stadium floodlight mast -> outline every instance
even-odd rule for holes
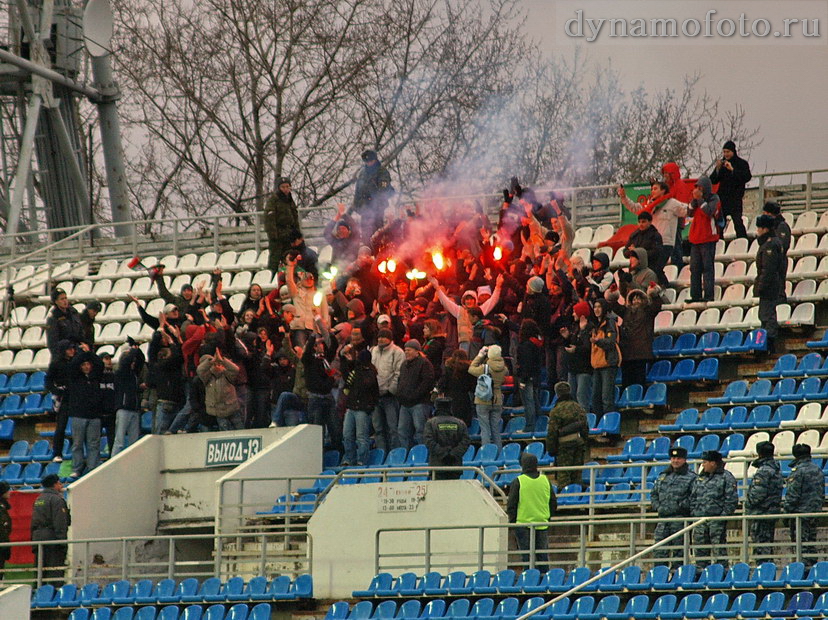
[[[50,40],[53,19],[66,19],[65,15],[56,15],[54,2],[43,2],[37,31],[30,12],[34,9],[24,0],[14,0],[22,29],[29,45],[29,58],[24,58],[4,49],[0,49],[0,61],[16,66],[31,76],[31,94],[28,101],[12,191],[7,207],[6,244],[13,245],[20,223],[24,197],[28,187],[32,160],[41,112],[45,109],[49,123],[40,130],[52,133],[80,208],[89,213],[89,194],[84,175],[69,131],[60,110],[60,100],[54,96],[53,85],[84,95],[97,106],[114,231],[117,237],[133,235],[133,226],[129,224],[130,216],[117,104],[120,92],[112,76],[110,47],[113,30],[113,17],[109,0],[89,0],[83,14],[83,25],[85,45],[90,56],[94,84],[90,86],[78,82],[52,69],[52,60],[45,44]]]

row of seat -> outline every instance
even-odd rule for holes
[[[779,357],[771,370],[765,371],[759,371],[756,375],[760,378],[782,378],[786,377],[801,378],[812,376],[828,376],[828,358],[824,359],[822,355],[814,352],[806,354],[800,359],[794,354],[785,354]]]
[[[664,383],[652,383],[645,391],[643,386],[636,384],[628,386],[620,395],[617,393],[618,389],[616,386],[616,405],[619,410],[634,409],[647,409],[657,407],[663,407],[667,405],[667,385]]]
[[[132,607],[121,607],[114,610],[108,607],[100,607],[93,610],[88,608],[78,608],[73,610],[69,616],[69,620],[270,620],[272,611],[270,603],[261,603],[254,606],[249,606],[243,603],[238,603],[227,609],[221,604],[217,604],[207,607],[200,605],[191,605],[183,609],[173,605],[166,606],[159,609],[151,606],[147,606],[136,609]]]
[[[81,586],[74,584],[66,584],[57,589],[50,584],[44,584],[34,592],[31,604],[32,608],[68,608],[93,605],[140,605],[186,603],[263,601],[308,599],[313,597],[313,584],[311,574],[302,574],[292,581],[289,575],[278,576],[270,581],[264,576],[253,577],[245,584],[243,577],[233,577],[224,582],[215,576],[201,581],[191,577],[177,582],[172,578],[163,579],[156,583],[144,578],[132,584],[127,580],[112,582],[102,587],[96,583],[88,583]]]
[[[731,307],[722,312],[717,308],[708,308],[699,313],[695,309],[689,308],[681,311],[676,314],[670,310],[661,310],[656,317],[653,330],[658,334],[667,333],[700,332],[706,332],[718,329],[731,330],[757,329],[761,323],[759,319],[759,308],[757,304],[749,308],[746,313],[742,307]],[[777,305],[777,320],[780,326],[793,328],[815,325],[815,306],[811,301],[797,305],[793,310],[788,303]]]
[[[823,385],[819,377],[808,377],[798,382],[793,378],[784,378],[774,384],[768,379],[759,379],[751,384],[746,380],[739,380],[729,383],[726,387],[723,396],[707,398],[707,404],[714,405],[778,403],[785,402],[800,403],[812,401],[820,401],[828,399],[828,380]]]
[[[606,460],[611,463],[630,461],[656,461],[669,459],[669,452],[672,447],[684,447],[688,452],[689,458],[700,458],[703,452],[711,450],[718,450],[723,456],[727,456],[731,451],[744,449],[745,443],[745,437],[739,433],[730,433],[723,439],[715,434],[704,435],[697,441],[694,435],[686,435],[679,437],[672,443],[669,437],[663,436],[656,437],[649,441],[645,437],[635,436],[628,439],[619,454],[607,455]]]
[[[20,463],[11,463],[4,466],[0,475],[0,479],[12,486],[28,485],[33,486],[38,485],[44,476],[51,474],[59,474],[62,463],[47,463],[35,462],[26,464],[25,467]]]
[[[650,597],[644,594],[633,596],[622,606],[622,598],[614,594],[597,599],[591,595],[580,596],[576,599],[562,598],[546,608],[535,612],[534,617],[540,620],[627,620],[631,618],[638,620],[674,620],[716,618],[728,619],[734,618],[796,617],[809,620],[828,611],[828,599],[821,596],[815,604],[812,592],[798,592],[786,604],[784,592],[771,592],[760,600],[754,592],[738,594],[731,603],[727,593],[713,594],[705,601],[700,593],[690,593],[678,600],[674,594],[662,595],[650,605]],[[372,601],[360,601],[351,609],[345,601],[334,603],[326,616],[326,620],[427,620],[441,618],[456,620],[512,620],[539,609],[545,602],[542,596],[528,598],[522,605],[516,597],[509,597],[497,603],[487,596],[473,603],[464,598],[454,600],[448,605],[444,599],[433,599],[421,611],[419,601],[412,600],[403,602],[397,610],[397,601],[383,601],[374,608]]]
[[[694,565],[683,565],[672,571],[665,565],[657,565],[645,572],[639,565],[631,565],[619,570],[610,572],[582,588],[582,592],[644,592],[677,590],[684,591],[718,591],[732,589],[770,589],[828,587],[828,562],[822,561],[807,569],[801,561],[778,566],[772,562],[764,562],[753,568],[741,561],[726,569],[720,564],[711,564],[699,573]],[[487,570],[479,570],[470,574],[457,570],[444,575],[438,571],[432,571],[421,576],[409,571],[396,577],[387,572],[377,573],[366,590],[357,590],[352,593],[355,598],[391,598],[402,597],[537,594],[560,593],[585,583],[607,569],[601,568],[594,571],[586,567],[575,567],[568,572],[562,568],[552,568],[545,572],[532,568],[524,569],[519,575],[512,569],[501,570],[493,575]]]
[[[684,359],[677,361],[673,366],[669,360],[659,360],[653,363],[647,371],[647,382],[662,382],[666,383],[685,382],[702,382],[717,381],[719,374],[719,360],[715,358],[704,358],[697,365],[694,359]]]
[[[695,408],[688,408],[681,411],[673,424],[659,425],[659,432],[664,433],[687,432],[751,430],[765,429],[822,427],[828,425],[828,407],[823,414],[820,403],[807,403],[798,410],[794,404],[785,404],[773,409],[768,405],[760,405],[748,411],[747,407],[741,405],[729,408],[725,413],[721,407],[712,407],[701,413]]]
[[[728,285],[723,291],[721,286],[714,286],[714,301],[704,303],[705,308],[728,308],[736,306],[747,307],[757,305],[760,300],[754,295],[753,285],[746,287],[742,282]],[[792,281],[786,281],[785,290],[787,301],[792,302],[816,302],[828,299],[828,285],[824,279],[818,285],[816,280],[810,279],[805,279],[797,282],[795,286]],[[676,283],[677,288],[668,288],[663,293],[663,309],[680,310],[690,303],[691,293],[690,287],[681,288],[681,284]]]
[[[24,394],[32,392],[43,392],[45,389],[45,381],[46,373],[42,371],[38,371],[30,374],[26,373],[15,373],[12,375],[0,374],[0,394]]]
[[[2,399],[0,403],[0,417],[5,418],[26,415],[38,415],[52,411],[53,407],[53,395],[50,393],[44,394],[36,393],[32,393],[23,398],[18,394],[12,394]]]

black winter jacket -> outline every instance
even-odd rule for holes
[[[401,365],[397,389],[397,399],[402,406],[412,406],[429,402],[430,394],[434,386],[434,371],[431,364],[424,355],[419,355],[412,360],[405,360]]]
[[[346,407],[354,411],[372,412],[377,405],[379,398],[379,388],[377,378],[377,370],[370,364],[355,367],[348,375],[345,382]]]

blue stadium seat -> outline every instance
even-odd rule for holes
[[[695,347],[688,350],[685,354],[694,356],[705,355],[710,355],[709,351],[718,347],[721,341],[721,335],[717,332],[705,332],[699,339]]]
[[[148,597],[152,594],[153,584],[151,580],[147,579],[143,579],[138,581],[130,587],[126,593],[117,593],[113,595],[112,603],[118,605],[134,605],[139,597],[144,598]]]
[[[135,614],[134,608],[130,607],[121,607],[116,610],[112,617],[112,620],[134,620]]]
[[[760,379],[751,384],[747,393],[743,396],[735,396],[729,401],[736,404],[749,404],[758,402],[758,399],[770,396],[773,386],[770,380],[764,379]],[[707,403],[711,403],[710,398]]]
[[[494,600],[488,597],[487,597],[476,600],[470,610],[467,617],[462,620],[471,620],[475,618],[492,616],[494,608]],[[455,620],[460,620],[456,618]]]
[[[22,473],[23,483],[30,485],[38,485],[43,476],[42,471],[43,467],[41,463],[28,463]]]
[[[643,387],[637,383],[626,387],[617,403],[618,409],[625,409],[634,407],[637,403],[641,402],[643,395]]]
[[[189,596],[196,593],[199,585],[197,579],[193,578],[187,578],[178,583],[178,584],[173,592],[167,595],[158,596],[158,602],[164,604],[180,602],[182,596]]]
[[[712,434],[702,436],[692,451],[688,456],[695,458],[700,458],[702,453],[711,450],[718,450],[720,446],[720,439],[718,435]]]
[[[732,433],[726,436],[719,449],[723,456],[726,458],[730,452],[736,450],[736,451],[744,449],[745,444],[745,437],[739,433]]]
[[[555,613],[555,620],[575,620],[592,614],[595,607],[595,599],[590,595],[582,596],[576,599],[567,613]]]
[[[387,587],[382,586],[373,588],[375,596],[384,597],[400,596],[401,590],[410,590],[415,588],[417,583],[417,575],[412,572],[406,572],[393,579],[390,585]]]
[[[179,614],[179,608],[175,605],[168,605],[162,608],[161,608],[157,616],[157,620],[178,620]]]
[[[99,598],[101,589],[99,584],[93,582],[91,583],[87,583],[81,586],[78,595],[78,601],[84,605],[91,605],[95,599]]]
[[[692,377],[691,380],[705,382],[718,380],[719,370],[719,359],[710,357],[701,360]]]
[[[397,610],[397,603],[392,600],[386,600],[376,605],[371,616],[371,620],[391,620],[395,617]]]
[[[784,400],[795,399],[794,397],[797,393],[797,384],[795,379],[791,378],[785,378],[775,384],[771,393],[765,396],[759,395],[755,399],[757,403],[780,402]],[[819,379],[815,379],[818,390]]]
[[[658,597],[653,604],[652,608],[648,612],[647,606],[641,602],[637,604],[642,608],[636,615],[631,617],[643,620],[657,620],[664,617],[667,614],[675,610],[677,602],[677,597],[673,594],[666,594]],[[643,595],[636,595],[631,601],[637,599]]]
[[[729,596],[725,593],[717,593],[707,598],[701,610],[697,612],[689,611],[686,612],[685,617],[689,619],[700,619],[712,617],[715,613],[724,611],[728,608],[729,602]]]
[[[828,348],[828,329],[823,334],[822,338],[819,340],[806,341],[806,347],[817,349]]]
[[[617,462],[634,460],[642,457],[646,448],[646,439],[640,436],[636,436],[627,440],[622,450],[621,454],[615,455],[609,455],[606,457],[608,462]]]
[[[0,441],[13,441],[14,432],[15,426],[15,421],[10,419],[0,420]]]
[[[610,595],[602,598],[595,607],[593,612],[582,612],[580,608],[576,611],[578,620],[601,620],[608,617],[609,614],[613,613],[617,613],[620,606],[620,598],[616,595]]]
[[[666,381],[672,382],[687,381],[692,380],[695,370],[695,360],[687,358],[678,361]]]
[[[499,588],[500,593],[515,594],[519,594],[524,592],[525,587],[537,586],[539,584],[541,577],[540,571],[537,569],[531,568],[523,571],[517,579],[515,583],[510,586],[503,586]]]
[[[538,464],[542,466],[551,464],[555,459],[546,452],[545,445],[539,441],[533,441],[526,446],[524,450],[527,453],[535,455],[538,460]]]
[[[23,411],[25,415],[36,415],[43,413],[44,409],[42,405],[42,395],[38,393],[33,393],[27,395],[23,403]]]
[[[543,597],[531,597],[524,602],[517,614],[518,617],[528,613],[543,605],[544,601]],[[549,617],[547,613],[542,612],[535,615],[538,620],[542,620]]]
[[[444,618],[451,618],[452,620],[456,620],[459,618],[463,618],[468,617],[470,605],[469,599],[461,598],[453,600],[446,612]]]
[[[802,580],[797,580],[790,583],[791,587],[810,587],[814,585],[821,587],[828,585],[828,562],[824,561],[820,561],[813,565],[810,570],[808,575]]]
[[[560,586],[550,587],[550,592],[564,592],[579,584],[583,583],[591,577],[592,573],[588,567],[576,567],[569,572],[565,581]]]
[[[762,562],[756,569],[753,577],[757,583],[757,587],[768,588],[784,587],[784,583],[781,579],[777,578],[777,566],[772,562]]]
[[[784,371],[791,371],[795,370],[797,363],[796,355],[792,354],[785,354],[776,360],[775,364],[771,370],[761,371],[757,372],[757,376],[761,378],[780,378],[784,376]]]
[[[671,335],[667,334],[662,334],[654,338],[652,346],[652,350],[655,357],[666,357],[670,355],[673,344],[673,339]]]
[[[196,604],[185,607],[178,619],[181,620],[202,620],[203,609],[201,605],[194,605]]]
[[[508,619],[517,618],[519,607],[519,602],[517,598],[513,597],[507,597],[499,602],[493,613],[492,619],[487,618],[486,620],[492,620],[495,618]]]
[[[696,423],[684,425],[682,429],[684,431],[699,431],[707,429],[710,430],[717,425],[721,425],[724,415],[723,410],[719,407],[711,407],[703,412]]]
[[[292,593],[293,585],[288,575],[281,575],[273,579],[268,585],[267,589],[263,595],[250,597],[254,600],[290,600],[296,598]]]
[[[436,599],[428,602],[424,608],[419,618],[422,620],[438,618],[442,618],[444,615],[446,607],[446,602],[442,599]]]
[[[521,445],[517,443],[510,443],[503,446],[498,457],[498,465],[505,466],[510,468],[515,467],[519,468],[519,461],[521,450]]]
[[[370,601],[360,601],[351,609],[347,619],[352,620],[367,620],[370,618],[373,611],[373,603]]]
[[[464,586],[460,588],[449,589],[449,595],[466,595],[487,593],[491,593],[490,584],[492,579],[491,574],[488,570],[478,570],[469,576],[468,580]]]
[[[788,389],[777,401],[791,402],[795,402],[807,400],[820,400],[821,391],[820,386],[821,381],[819,377],[809,377],[802,380],[795,389]],[[787,378],[779,382],[780,384],[787,382],[788,387],[792,382],[796,385],[795,379]]]
[[[89,620],[91,614],[91,610],[87,608],[77,608],[72,611],[69,616],[69,620]]]
[[[732,588],[734,581],[738,581],[747,579],[750,572],[750,568],[748,564],[740,562],[731,566],[721,580],[711,579],[707,580],[707,587],[713,589],[725,589]]]
[[[610,612],[606,614],[607,620],[627,620],[631,618],[647,620],[658,616],[648,616],[647,611],[649,607],[649,596],[644,594],[639,594],[629,599],[621,612]],[[675,602],[675,595],[665,595],[672,597]]]
[[[738,349],[743,346],[744,338],[743,332],[739,331],[729,331],[723,335],[718,345],[714,347],[706,349],[704,353],[707,355],[719,355],[730,354],[738,352]]]
[[[503,435],[512,439],[516,433],[521,433],[525,430],[526,420],[523,416],[513,416],[507,422],[503,432]]]
[[[597,427],[597,434],[604,436],[615,436],[620,435],[621,416],[620,412],[612,411],[604,414],[600,420]]]
[[[652,365],[647,373],[647,382],[651,383],[657,381],[666,381],[671,373],[671,363],[667,360],[658,360]]]
[[[814,617],[825,616],[828,611],[828,592],[823,592],[814,602],[810,608],[799,608],[797,611],[797,616],[801,618],[808,616]]]
[[[667,402],[667,385],[663,383],[654,383],[648,387],[644,396],[641,402],[634,405],[637,408],[647,408],[659,406],[666,406]]]
[[[340,466],[341,459],[341,455],[339,451],[335,450],[328,450],[324,452],[323,459],[323,469],[332,469],[336,468]]]
[[[755,610],[756,604],[756,595],[752,592],[740,594],[732,601],[728,609],[721,611],[714,611],[713,617],[719,619],[741,618],[744,611],[749,612]]]
[[[630,565],[619,571],[618,570],[612,583],[599,586],[600,591],[611,592],[624,591],[628,583],[637,584],[641,581],[641,567],[637,565]]]
[[[640,460],[666,460],[669,458],[668,454],[670,447],[670,439],[667,437],[660,436],[651,440],[645,452]]]
[[[31,608],[50,608],[57,607],[56,592],[54,586],[51,584],[43,584],[34,591],[31,603]]]
[[[767,335],[765,330],[760,328],[761,329],[755,329],[749,332],[744,342],[741,346],[735,346],[728,349],[727,353],[736,354],[750,353],[767,351]]]
[[[809,591],[802,591],[795,594],[788,603],[782,610],[771,610],[768,614],[772,617],[786,617],[791,618],[799,615],[800,610],[806,610],[812,608],[814,603],[814,594]]]
[[[11,377],[8,383],[8,391],[11,393],[24,393],[29,391],[28,386],[28,375],[22,372],[18,372]]]
[[[176,584],[174,580],[169,578],[159,581],[148,595],[144,596],[136,596],[135,602],[138,604],[152,604],[158,602],[161,597],[173,596]]]
[[[696,614],[701,611],[703,604],[703,600],[701,594],[696,593],[692,593],[683,597],[676,606],[674,611],[667,611],[662,613],[660,617],[666,620],[683,620],[690,617],[690,614]]]
[[[9,394],[9,376],[6,374],[0,374],[0,395]]]
[[[14,486],[24,484],[24,480],[22,474],[22,465],[19,463],[12,463],[7,465],[3,468],[2,479],[10,485]]]
[[[707,399],[707,405],[713,405],[730,404],[734,403],[736,398],[744,398],[746,403],[752,402],[752,399],[747,399],[746,396],[748,392],[748,382],[744,380],[739,380],[730,383],[726,387],[722,397],[712,397]]]
[[[442,580],[442,575],[438,572],[432,571],[417,580],[416,585],[411,589],[400,588],[400,595],[405,596],[422,596],[425,592],[425,588],[430,588],[439,587]]]
[[[22,400],[20,394],[11,394],[5,398],[0,406],[0,415],[7,416],[19,416],[24,414],[24,409]]]
[[[679,413],[674,424],[662,425],[659,426],[659,431],[664,432],[684,431],[687,424],[695,424],[699,418],[699,413],[697,409],[693,408],[688,408]]]
[[[823,363],[823,357],[818,353],[809,353],[802,357],[795,369],[791,370],[783,370],[781,377],[791,377],[798,378],[818,375],[823,375],[820,371]]]
[[[396,617],[397,620],[415,620],[419,617],[421,610],[421,603],[417,600],[405,600],[399,607]]]
[[[655,587],[655,583],[668,583],[670,576],[670,570],[668,566],[664,565],[657,565],[648,571],[640,582],[636,583],[627,583],[626,588],[631,591],[645,591]]]
[[[542,594],[555,589],[563,584],[566,577],[566,571],[561,568],[551,568],[542,577],[539,583],[535,585],[523,585],[524,592],[528,594]]]
[[[805,567],[803,563],[798,561],[796,562],[791,562],[784,567],[778,579],[783,582],[783,587],[793,587],[793,583],[801,581],[805,578]]]
[[[722,564],[710,564],[701,572],[696,581],[692,584],[692,588],[688,587],[687,589],[704,590],[708,588],[708,583],[711,581],[715,581],[719,582],[723,580],[725,575],[725,570]]]
[[[693,333],[683,333],[676,339],[669,353],[669,357],[679,357],[692,355],[691,351],[694,350],[697,345],[697,335]]]
[[[324,491],[332,482],[332,478],[321,477],[314,480],[312,486],[307,487],[297,488],[296,492],[300,494],[318,494]],[[332,476],[335,474],[334,470],[325,470],[321,472],[320,476]]]
[[[28,390],[32,392],[42,392],[46,389],[45,385],[46,373],[42,371],[39,371],[32,373],[29,379],[28,386]]]
[[[230,608],[225,616],[225,620],[249,620],[248,615],[248,607],[244,604],[240,603],[234,605]]]
[[[744,406],[736,406],[728,409],[723,418],[721,425],[711,425],[708,430],[737,430],[743,428],[752,428],[745,426],[747,417],[747,408]]]
[[[184,593],[181,595],[180,602],[185,603],[194,603],[208,600],[205,596],[212,596],[217,597],[221,589],[221,580],[216,577],[211,577],[202,581],[197,591],[193,592]]]
[[[267,603],[259,603],[251,609],[247,620],[270,620],[272,612],[271,606]]]

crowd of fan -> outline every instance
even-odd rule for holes
[[[109,355],[94,355],[94,319],[101,306],[91,303],[79,314],[61,289],[55,289],[46,337],[53,356],[46,380],[58,415],[53,454],[60,459],[67,419],[72,419],[73,477],[95,467],[102,426],[106,429],[113,455],[138,439],[140,412],[152,411],[155,434],[292,425],[305,421],[325,426],[328,445],[345,450],[345,463],[365,463],[372,434],[375,447],[386,449],[420,443],[437,394],[451,399],[451,413],[468,424],[477,416],[483,443],[499,443],[504,384],[511,375],[524,407],[528,428],[535,428],[541,383],[569,382],[576,401],[599,417],[614,408],[614,387],[619,366],[625,385],[646,382],[646,364],[651,360],[654,319],[661,308],[666,263],[683,264],[681,229],[688,221],[692,301],[713,300],[713,256],[725,214],[741,222],[741,199],[751,172],[729,141],[714,171],[718,196],[706,175],[693,182],[681,179],[676,164],[667,163],[646,200],[632,203],[619,186],[621,203],[638,215],[638,228],[626,241],[630,266],[612,271],[608,255],[597,252],[588,265],[572,251],[574,231],[563,195],[555,192],[543,199],[513,178],[494,226],[478,203],[426,201],[397,215],[387,203],[394,190],[374,151],[365,151],[352,207],[341,205],[324,232],[332,251],[331,264],[320,265],[317,254],[305,244],[289,180],[282,178],[264,213],[272,268],[282,285],[269,291],[253,283],[239,307],[232,307],[222,290],[221,272],[215,269],[210,283],[168,291],[161,264],[151,270],[166,305],[158,316],[149,316],[136,298],[143,321],[155,330],[146,356],[133,340],[125,343],[116,366]],[[761,267],[756,283],[761,298],[777,299],[784,291],[784,274],[776,263]],[[769,203],[758,227],[762,249],[784,223],[775,204]],[[488,392],[477,388],[481,374],[490,377]]]

